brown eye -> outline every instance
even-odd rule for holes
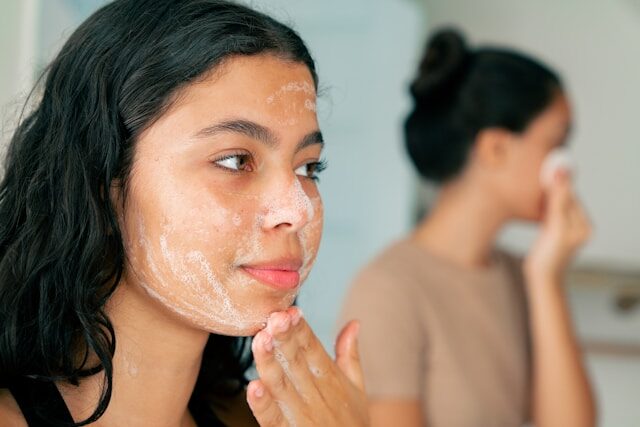
[[[234,171],[240,171],[251,172],[251,156],[248,154],[234,154],[232,155],[228,155],[220,159],[213,161],[216,165],[222,168]]]

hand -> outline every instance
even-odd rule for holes
[[[285,311],[273,313],[268,320],[267,326],[255,336],[252,347],[259,379],[251,382],[247,390],[247,402],[261,427],[323,427],[327,426],[344,427],[369,426],[368,411],[356,341],[359,326],[357,322],[352,321],[343,328],[336,342],[336,361],[332,360],[310,328],[298,308],[292,307]]]
[[[568,173],[561,171],[556,174],[553,182],[548,191],[546,210],[540,235],[526,259],[524,265],[525,273],[529,279],[541,279],[545,281],[559,281],[561,277],[577,250],[588,240],[591,234],[591,225],[583,208],[577,199],[572,189],[570,177]]]

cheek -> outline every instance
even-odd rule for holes
[[[531,220],[539,220],[542,212],[544,198],[544,194],[540,179],[540,171],[544,155],[540,153],[523,150],[522,156],[513,165],[509,177],[504,177],[505,184],[509,186],[508,198],[513,204],[512,208],[516,216],[522,219]]]
[[[323,226],[323,206],[320,196],[310,199],[313,206],[314,214],[313,218],[300,232],[300,240],[303,251],[303,266],[301,270],[301,280],[305,280],[308,276],[317,256],[322,234]]]
[[[239,258],[259,252],[260,241],[255,198],[243,195],[221,193],[214,196],[211,192],[188,193],[180,190],[187,187],[165,182],[159,192],[147,187],[143,192],[132,193],[126,211],[123,237],[128,260],[125,280],[139,285],[156,301],[183,320],[200,329],[227,335],[248,335],[259,329],[270,312],[288,307],[296,295],[265,294],[243,274],[234,269]]]

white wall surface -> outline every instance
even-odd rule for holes
[[[36,41],[36,0],[5,0],[0,3],[0,155],[16,124],[21,104],[33,81],[33,66]]]

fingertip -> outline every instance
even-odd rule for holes
[[[292,320],[288,310],[282,311],[271,313],[268,319],[266,328],[265,329],[273,336],[283,332],[286,332],[291,324]]]
[[[264,386],[261,382],[260,380],[253,380],[248,384],[247,389],[247,396],[252,398],[259,399],[263,397],[265,392],[265,390]]]
[[[358,352],[358,340],[361,328],[361,324],[359,320],[354,320],[350,326],[351,326],[352,332],[352,337],[349,341],[349,349],[350,351],[355,353],[356,355]]]
[[[246,396],[246,400],[250,408],[255,415],[264,411],[265,402],[264,398],[266,389],[260,380],[252,380],[247,386]]]
[[[360,389],[364,391],[364,381],[360,361],[358,346],[358,338],[361,323],[357,320],[350,320],[344,327],[338,338],[336,346],[336,362],[344,374]]]
[[[336,339],[335,345],[336,355],[341,354],[346,354],[351,347],[353,342],[357,339],[359,333],[360,327],[360,322],[354,319],[349,321],[342,329],[338,335]]]
[[[355,338],[357,339],[359,335],[361,327],[361,323],[360,321],[356,319],[351,322],[353,326],[352,325],[354,337]]]
[[[303,312],[300,307],[295,306],[291,306],[287,311],[291,318],[291,323],[293,326],[297,326],[302,318],[304,317]]]
[[[264,352],[270,353],[273,349],[273,339],[270,333],[266,330],[262,330],[255,336],[253,340],[251,345],[254,355],[262,354]]]

